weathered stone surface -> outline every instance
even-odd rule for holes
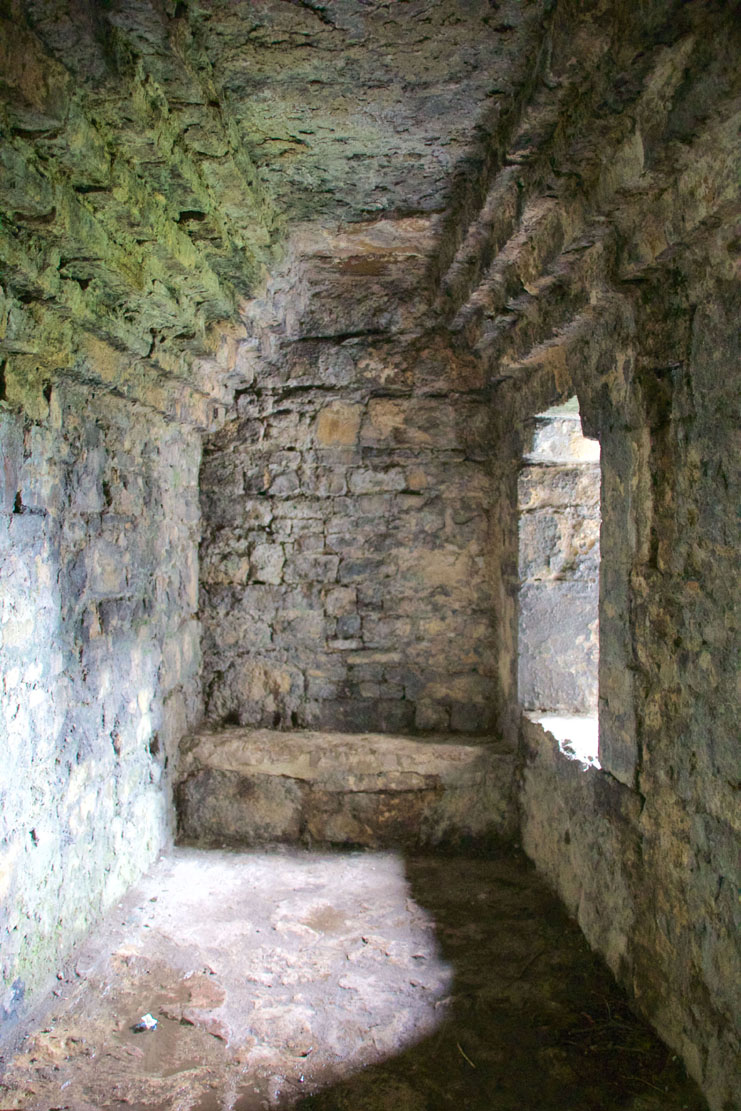
[[[558,581],[546,584],[539,583],[523,586],[519,593],[520,618],[518,687],[523,705],[528,710],[587,713],[596,711],[599,638],[597,618],[598,606],[597,583],[584,585]]]
[[[305,343],[283,342],[264,363],[260,388],[241,393],[238,416],[206,443],[201,478],[203,519],[201,612],[204,630],[204,676],[209,720],[259,726],[400,732],[430,729],[480,733],[490,729],[494,715],[492,602],[486,577],[491,510],[487,408],[473,389],[430,398],[414,379],[428,377],[428,361],[442,356],[438,345],[420,352],[413,339],[383,342],[328,340],[317,346],[321,359],[304,368]],[[377,396],[386,366],[409,367],[411,386],[391,398]],[[343,357],[344,395],[321,370]],[[248,418],[266,429],[262,439],[244,435]],[[275,684],[272,677],[289,670],[291,682]],[[371,675],[363,668],[369,661],[379,665]],[[252,525],[261,514],[264,528]]]
[[[738,632],[727,584],[737,578],[738,531],[729,496],[738,501],[739,470],[729,454],[728,437],[738,405],[737,337],[729,323],[736,309],[738,179],[731,185],[728,161],[738,161],[737,114],[738,74],[732,76],[737,31],[724,21],[706,30],[707,53],[695,54],[698,7],[667,15],[671,41],[652,38],[663,17],[657,5],[646,23],[621,26],[617,6],[600,30],[579,25],[579,51],[565,8],[556,9],[551,74],[574,79],[579,56],[586,60],[584,92],[614,106],[610,119],[588,120],[570,97],[567,118],[551,97],[535,95],[505,167],[492,174],[487,197],[472,220],[466,211],[457,240],[443,254],[442,310],[485,363],[497,400],[495,426],[501,462],[494,467],[494,496],[502,511],[494,521],[492,573],[497,612],[496,655],[503,728],[517,732],[518,549],[515,469],[530,451],[529,465],[548,444],[528,433],[532,416],[577,393],[586,433],[599,438],[602,451],[602,519],[600,569],[600,760],[606,773],[582,773],[523,725],[528,741],[523,806],[523,841],[642,1008],[702,1083],[713,1110],[738,1107],[739,1048],[734,1019],[741,1009],[728,988],[739,981],[738,908],[725,900],[730,843],[739,844],[738,805],[732,803],[738,755],[735,715]],[[543,500],[524,474],[524,504],[543,514],[541,528],[530,529],[528,571],[555,582],[562,569],[546,559],[551,537],[577,536],[563,510],[570,500],[563,482]],[[627,61],[635,33],[643,39],[640,63]],[[630,93],[622,82],[629,69],[634,76]],[[719,898],[710,907],[706,895],[712,885]],[[559,629],[543,645],[555,651]],[[553,444],[564,446],[563,427]],[[614,101],[618,83],[626,96]]]
[[[320,9],[289,6],[270,0],[253,12],[250,6],[210,2],[189,19],[195,42],[210,62],[216,87],[228,93],[236,128],[266,189],[295,220],[321,215],[334,221],[358,219],[358,213],[439,211],[443,202],[443,183],[467,148],[472,114],[496,111],[523,79],[523,48],[537,37],[543,6],[508,3],[493,15],[487,4],[422,3],[403,15],[376,3],[359,6],[351,0],[342,0]],[[506,23],[507,33],[493,32],[492,21]],[[492,88],[491,73],[497,74],[497,88]]]
[[[48,391],[47,418],[41,422],[7,410],[2,416],[4,510],[0,531],[2,710],[3,759],[0,774],[0,931],[2,942],[1,1020],[13,1020],[24,999],[46,981],[69,948],[148,865],[171,837],[170,776],[177,759],[177,743],[199,713],[200,647],[196,619],[199,444],[194,435],[133,411],[124,401],[60,383]]]
[[[514,756],[490,739],[466,744],[437,734],[420,741],[399,735],[302,732],[278,733],[267,730],[228,729],[219,732],[195,734],[183,743],[177,792],[180,837],[201,843],[256,844],[272,840],[338,844],[419,846],[489,838],[507,840],[514,834]]]
[[[576,918],[592,946],[601,952],[617,977],[625,973],[629,960],[630,939],[635,929],[635,894],[640,848],[640,798],[599,771],[563,757],[550,737],[538,725],[522,719],[526,759],[521,799],[523,848],[555,886],[572,915]]]
[[[0,73],[3,91],[0,240],[7,300],[0,351],[14,356],[8,379],[23,356],[65,347],[74,357],[55,362],[67,374],[86,344],[78,330],[111,345],[109,366],[90,359],[87,376],[165,411],[184,406],[197,409],[202,426],[217,420],[234,387],[251,379],[243,332],[222,328],[225,320],[235,321],[240,298],[259,289],[267,262],[296,219],[351,223],[385,215],[410,220],[441,212],[455,165],[467,156],[471,121],[480,114],[497,116],[529,83],[528,56],[542,33],[543,3],[507,3],[505,34],[491,30],[492,14],[483,2],[462,9],[455,0],[421,3],[402,23],[381,4],[335,3],[331,16],[307,6],[265,0],[257,7],[218,0],[198,7],[155,3],[67,6],[40,0],[9,0],[0,20]],[[380,329],[399,324],[398,306],[388,288],[369,302],[364,293],[390,265],[381,234],[379,257],[326,257],[315,288],[308,287],[304,317],[317,334],[326,334],[330,317],[351,333],[372,325]],[[346,293],[340,309],[334,292],[339,279]],[[402,280],[416,285],[421,274],[408,269]]]

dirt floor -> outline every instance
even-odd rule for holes
[[[636,1018],[578,931],[522,858],[510,855],[476,859],[447,856],[406,859],[389,852],[313,852],[282,848],[229,852],[180,848],[161,862],[118,908],[62,976],[51,1008],[14,1057],[3,1062],[0,1108],[79,1111],[252,1111],[288,1107],[328,1111],[556,1111],[700,1111],[706,1106],[672,1054]],[[133,1026],[147,1012],[157,1020],[156,1030],[135,1033]]]

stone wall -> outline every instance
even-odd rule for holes
[[[665,313],[657,320],[659,284],[646,290],[639,318],[653,324],[639,364],[650,446],[644,461],[645,529],[633,571],[630,626],[635,645],[639,750],[638,789],[646,801],[641,817],[643,878],[633,949],[635,990],[642,1006],[655,1015],[659,1030],[684,1056],[693,1075],[702,1077],[713,1106],[736,1106],[741,1090],[741,1048],[735,1023],[741,1013],[741,917],[738,849],[741,824],[738,728],[739,570],[739,463],[737,415],[741,398],[739,354],[741,295],[723,255],[702,261],[688,260],[668,298],[664,283]]]
[[[54,973],[73,945],[169,842],[172,826],[170,782],[180,737],[196,721],[200,707],[198,625],[196,620],[199,444],[196,435],[120,398],[62,379],[26,393],[25,408],[0,404],[0,439],[2,445],[0,553],[3,756],[0,768],[0,930],[3,979],[0,1016],[7,1023]]]
[[[682,272],[665,273],[633,299],[635,349],[629,359],[613,358],[612,392],[593,388],[595,347],[572,352],[576,377],[582,379],[591,419],[600,430],[603,452],[600,722],[600,759],[605,771],[584,771],[558,754],[552,739],[531,723],[523,722],[525,772],[521,798],[524,849],[556,887],[588,938],[703,1087],[713,1110],[737,1109],[741,1078],[741,1056],[736,1025],[741,1008],[739,989],[738,841],[739,837],[737,694],[738,611],[730,585],[738,581],[738,456],[734,418],[739,403],[738,344],[739,290],[723,276],[728,267],[721,255],[712,264],[686,257]]]
[[[712,1111],[738,1111],[741,1087],[739,902],[738,606],[732,592],[738,580],[739,239],[739,132],[738,23],[725,5],[647,5],[640,10],[596,3],[588,20],[584,5],[555,5],[548,76],[489,178],[487,195],[441,253],[441,310],[452,329],[486,364],[495,417],[493,588],[498,613],[496,649],[501,727],[510,735],[520,730],[523,764],[521,811],[523,845],[644,1013],[702,1086]],[[516,475],[534,415],[577,394],[586,435],[600,439],[602,473],[600,563],[599,758],[603,770],[582,768],[559,753],[554,738],[523,717],[517,699],[518,559]]]
[[[261,362],[259,384],[238,396],[237,417],[206,443],[201,480],[204,527],[202,562],[205,684],[209,719],[262,726],[385,731],[487,731],[493,723],[493,608],[488,576],[491,495],[489,414],[474,373],[456,363],[447,348],[433,337],[425,344],[390,339],[296,340]]]

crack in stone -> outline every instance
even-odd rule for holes
[[[336,30],[337,26],[332,19],[328,16],[325,5],[313,4],[308,0],[287,0],[293,5],[304,9],[310,12],[324,25]]]

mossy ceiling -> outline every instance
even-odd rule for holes
[[[458,180],[474,162],[477,137],[527,82],[542,34],[542,0],[398,0],[335,0],[322,4],[301,0],[105,0],[5,0],[0,3],[0,201],[4,347],[12,355],[37,359],[41,349],[58,348],[57,362],[74,347],[79,329],[134,357],[154,359],[165,373],[176,373],[183,356],[210,350],[212,322],[233,318],[240,300],[252,293],[295,222],[348,223],[377,218],[444,212]]]

